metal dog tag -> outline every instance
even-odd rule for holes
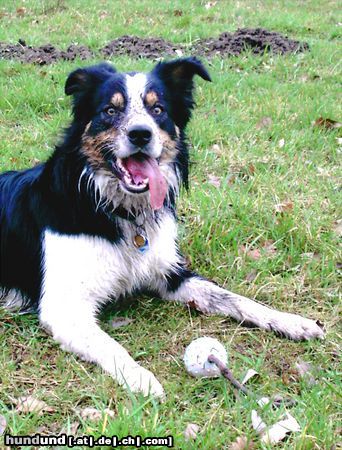
[[[148,239],[147,238],[145,234],[141,228],[140,227],[137,231],[138,234],[135,235],[133,239],[134,246],[142,253],[143,253],[148,249],[149,245]]]

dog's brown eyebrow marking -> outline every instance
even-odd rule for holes
[[[112,96],[111,100],[111,104],[112,103],[114,107],[122,109],[124,108],[124,99],[123,95],[119,92],[117,92]]]
[[[151,90],[146,94],[145,101],[147,105],[151,107],[155,105],[158,101],[159,100],[158,96],[156,92]]]

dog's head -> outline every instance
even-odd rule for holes
[[[193,96],[193,78],[196,74],[210,82],[210,76],[200,61],[195,58],[183,58],[173,61],[160,63],[149,73],[119,73],[110,65],[106,63],[76,70],[70,74],[66,82],[65,91],[67,95],[73,95],[73,108],[75,121],[82,129],[81,153],[86,157],[89,168],[101,183],[131,199],[136,198],[149,197],[152,209],[158,209],[163,205],[168,189],[173,186],[176,175],[175,161],[181,159],[182,146],[180,142],[184,128],[189,120],[194,103]]]

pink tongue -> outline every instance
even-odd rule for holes
[[[160,209],[163,205],[167,190],[167,184],[159,169],[157,161],[153,158],[146,156],[142,157],[144,158],[130,157],[125,160],[125,166],[130,173],[135,183],[141,182],[147,177],[149,180],[150,200],[151,206],[154,210]]]

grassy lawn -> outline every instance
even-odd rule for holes
[[[111,435],[174,436],[176,449],[228,449],[238,436],[246,436],[255,442],[255,448],[272,448],[260,442],[251,425],[251,410],[258,409],[266,423],[274,423],[286,410],[259,409],[255,400],[263,396],[278,394],[296,399],[297,404],[289,410],[302,427],[278,447],[285,449],[329,449],[338,442],[339,382],[338,367],[339,333],[338,325],[339,303],[338,269],[342,266],[338,248],[338,235],[341,141],[339,130],[312,125],[319,116],[341,121],[341,43],[338,39],[342,20],[337,1],[219,1],[209,9],[205,8],[206,1],[96,1],[0,1],[0,41],[15,42],[21,37],[31,45],[50,43],[64,48],[75,41],[96,50],[120,35],[159,36],[171,41],[185,43],[242,27],[264,27],[310,43],[311,52],[288,56],[250,55],[207,61],[213,80],[211,84],[197,80],[197,109],[188,131],[192,147],[191,189],[179,199],[181,247],[196,270],[231,290],[284,310],[321,320],[327,331],[326,340],[298,343],[290,342],[260,330],[244,328],[232,320],[205,316],[157,299],[138,298],[104,318],[103,328],[115,338],[145,367],[153,371],[166,390],[167,400],[162,404],[129,395],[98,368],[62,351],[39,327],[36,316],[15,316],[0,310],[0,414],[6,417],[10,434],[31,435],[39,431],[50,434],[69,433],[79,424],[77,434]],[[62,62],[42,67],[0,60],[0,171],[24,168],[47,158],[70,117],[70,99],[64,96],[64,82],[68,73],[76,67],[98,61]],[[253,385],[254,397],[236,396],[224,380],[194,380],[185,372],[182,360],[185,347],[194,339],[201,336],[217,337],[228,350],[230,366],[239,380],[249,368],[257,369],[261,376]],[[42,414],[20,414],[14,411],[12,399],[30,394],[46,402],[54,411]],[[120,70],[150,70],[154,62],[120,57],[111,62]],[[101,411],[108,407],[116,413],[112,419],[104,413],[99,422],[81,418],[79,410],[92,406]],[[311,362],[317,383],[313,384],[297,375],[294,364],[300,360]],[[185,441],[183,433],[188,423],[197,423],[200,429],[196,440]],[[130,325],[116,329],[110,327],[110,318],[124,315],[134,320]],[[24,6],[23,14],[16,11]]]

